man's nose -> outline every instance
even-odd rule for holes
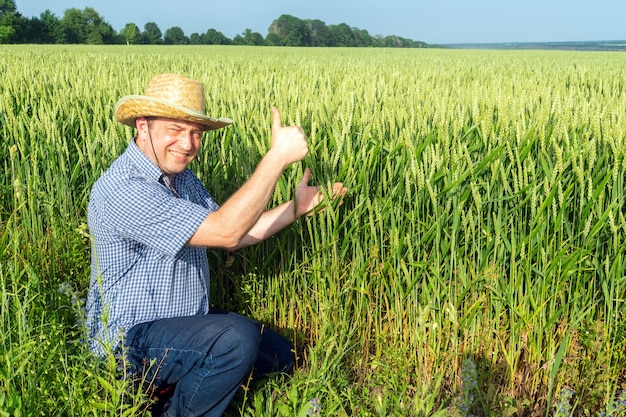
[[[184,132],[179,136],[178,145],[183,149],[187,150],[191,149],[193,141],[193,137],[191,132]]]

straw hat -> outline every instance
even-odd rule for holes
[[[192,80],[176,74],[161,74],[154,77],[147,86],[145,95],[131,95],[123,97],[118,101],[115,110],[116,118],[119,122],[135,128],[135,120],[139,117],[162,117],[188,121],[200,124],[207,130],[219,129],[233,123],[230,118],[213,118],[206,115],[205,104],[204,85],[198,81]]]

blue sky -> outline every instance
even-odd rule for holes
[[[626,40],[626,0],[398,0],[266,0],[230,0],[226,1],[198,0],[177,1],[165,0],[16,0],[17,10],[26,17],[38,16],[47,8],[61,18],[66,9],[92,7],[118,31],[128,22],[136,23],[142,30],[145,22],[156,22],[163,32],[173,26],[180,26],[188,37],[193,32],[203,33],[210,28],[216,29],[231,39],[248,28],[265,36],[272,21],[282,14],[287,14],[303,19],[320,19],[328,25],[342,23],[368,31],[372,35],[396,35],[433,44],[450,43],[527,42],[605,40]]]

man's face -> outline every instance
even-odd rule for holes
[[[138,137],[136,142],[142,150],[164,173],[170,177],[183,171],[195,158],[199,150],[202,137],[204,132],[201,125],[194,123],[180,120],[164,118],[153,118],[149,119],[141,118],[137,120]]]

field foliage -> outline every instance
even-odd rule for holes
[[[278,378],[246,387],[228,412],[232,416],[448,416],[626,415],[626,82],[624,53],[569,52],[254,48],[238,47],[163,47],[7,46],[0,49],[0,286],[0,415],[148,416],[149,386],[123,379],[115,357],[95,361],[83,344],[81,313],[89,277],[89,234],[85,223],[90,186],[126,146],[134,132],[113,120],[114,105],[122,95],[142,93],[153,75],[173,71],[205,82],[210,115],[232,117],[233,126],[205,136],[201,153],[192,166],[217,201],[224,201],[249,175],[268,147],[271,104],[280,108],[285,123],[301,125],[310,138],[310,156],[286,170],[275,192],[274,204],[290,199],[305,167],[311,167],[314,181],[325,185],[340,180],[350,189],[342,205],[301,221],[262,244],[237,253],[211,250],[212,304],[246,313],[283,332],[298,344],[299,366],[292,378]]]

